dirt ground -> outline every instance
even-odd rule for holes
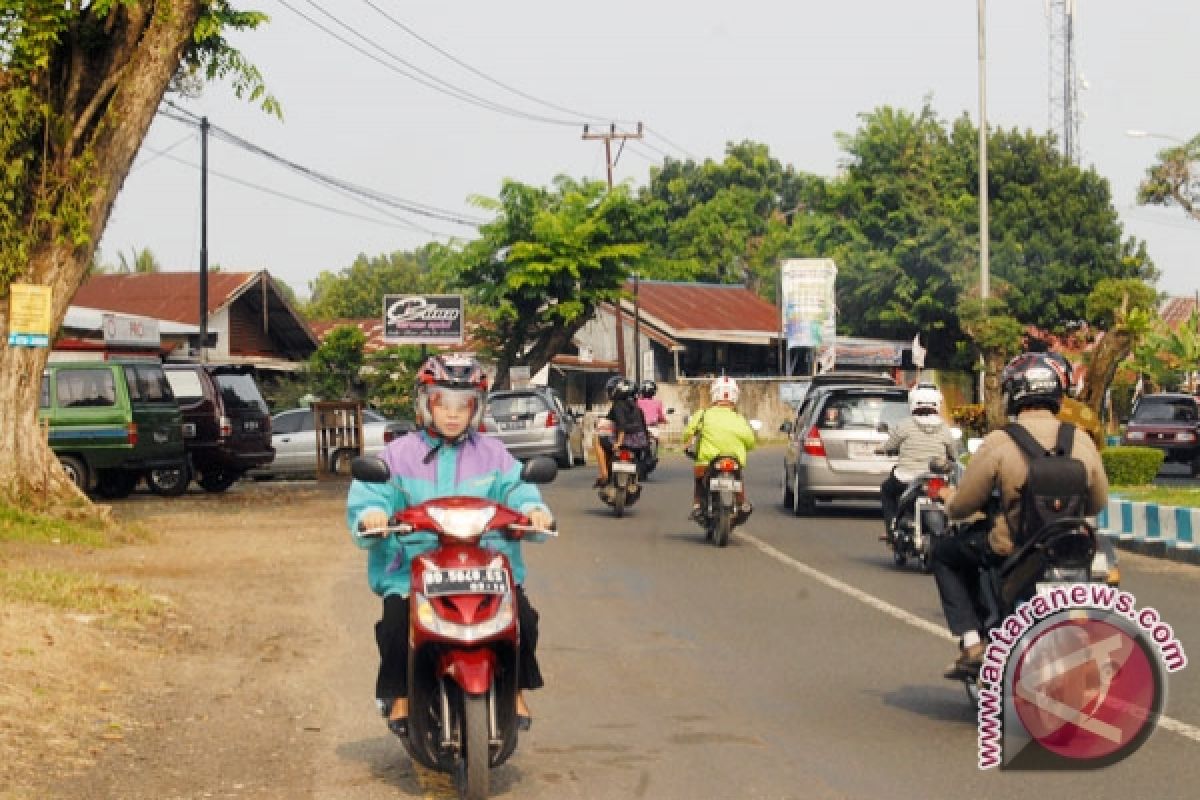
[[[195,488],[183,498],[165,499],[141,493],[114,505],[114,516],[123,524],[139,524],[150,536],[143,542],[100,549],[30,547],[4,550],[0,567],[51,566],[98,574],[108,581],[138,585],[155,598],[160,612],[136,624],[114,625],[100,616],[0,604],[0,798],[266,798],[308,796],[312,781],[305,769],[318,742],[320,711],[303,689],[313,679],[315,643],[337,633],[324,603],[352,553],[344,529],[345,483],[241,483],[223,495],[208,495]]]

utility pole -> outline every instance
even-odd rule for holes
[[[582,140],[603,140],[605,149],[607,184],[610,192],[613,187],[613,162],[611,144],[613,140],[621,140],[623,148],[625,139],[643,139],[643,124],[638,122],[636,132],[617,132],[615,124],[611,124],[606,132],[592,133],[589,125],[584,124]],[[623,313],[619,297],[615,304],[615,322],[617,357],[621,373],[625,374],[627,367],[625,353],[623,331]],[[635,319],[635,371],[640,377],[640,354],[636,340],[636,317]]]
[[[199,319],[200,353],[200,363],[207,363],[208,306],[208,263],[207,240],[207,161],[209,121],[205,115],[200,122],[201,136],[201,227],[200,250]]]
[[[988,171],[986,94],[986,0],[978,0],[977,6],[978,24],[979,137],[979,201],[980,223],[980,294],[983,313],[986,319],[988,311],[987,305],[989,297],[989,246],[990,242],[987,175]],[[986,362],[981,369],[979,381],[979,397],[981,405],[986,402]]]
[[[635,361],[635,384],[640,387],[642,380],[642,364],[640,344],[640,313],[639,290],[640,277],[638,272],[634,271],[634,339]]]

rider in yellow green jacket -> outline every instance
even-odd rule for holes
[[[727,456],[735,458],[744,471],[747,461],[747,452],[755,447],[756,435],[748,422],[736,409],[740,391],[734,379],[723,376],[714,380],[710,388],[711,406],[692,416],[683,433],[684,442],[690,440],[694,434],[699,433],[694,468],[694,488],[692,518],[697,520],[701,519],[705,472],[711,460],[719,456]],[[743,516],[748,516],[752,509],[743,489],[737,497]]]

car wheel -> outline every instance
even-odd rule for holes
[[[218,493],[223,492],[235,483],[241,476],[238,472],[227,470],[214,470],[203,473],[198,480],[199,485],[206,491],[212,493]]]
[[[1200,454],[1190,463],[1190,474],[1192,478],[1200,478]]]
[[[62,467],[67,476],[74,485],[81,491],[86,492],[89,484],[89,471],[84,461],[78,457],[72,456],[60,456],[59,460]]]
[[[177,468],[147,470],[146,477],[147,484],[151,491],[157,495],[167,497],[175,497],[183,495],[186,491],[191,481],[191,473],[186,464]]]
[[[794,493],[788,477],[786,466],[784,466],[781,480],[782,500],[782,504],[785,509],[792,507],[793,503]]]
[[[330,459],[330,472],[335,475],[340,476],[349,476],[351,462],[357,455],[355,451],[347,449],[342,449],[335,452]]]
[[[793,500],[792,509],[795,516],[812,516],[815,512],[815,500],[810,496],[801,492],[799,485],[799,479],[798,475],[794,478],[792,491],[793,495]]]
[[[570,449],[568,440],[564,439],[563,445],[561,450],[555,457],[560,469],[569,469],[573,464],[573,458]]]

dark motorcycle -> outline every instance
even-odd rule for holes
[[[489,794],[489,770],[504,763],[516,749],[519,729],[516,710],[518,656],[520,635],[516,596],[508,559],[481,544],[488,534],[534,541],[554,532],[533,528],[527,516],[494,501],[468,496],[435,498],[400,511],[388,528],[358,532],[362,536],[394,535],[425,544],[436,539],[436,546],[411,561],[409,688],[410,717],[405,749],[414,760],[427,768],[453,774],[461,799],[482,800]],[[352,474],[359,480],[381,484],[389,479],[388,465],[378,458],[360,457],[352,461]],[[546,483],[554,479],[557,466],[552,459],[534,458],[526,463],[521,475],[527,482]]]
[[[734,458],[726,456],[717,456],[709,462],[703,479],[706,491],[702,505],[700,522],[705,529],[707,540],[719,547],[726,547],[733,528],[745,522],[748,515],[739,507],[737,499],[743,488],[742,471],[739,462]]]
[[[924,573],[932,572],[932,555],[939,538],[946,534],[949,524],[943,501],[938,496],[945,486],[957,484],[958,464],[945,458],[936,457],[930,460],[928,471],[915,476],[901,496],[895,524],[889,540],[895,564],[899,567],[905,566],[909,558],[915,559]]]
[[[603,502],[613,508],[616,517],[622,517],[627,507],[632,506],[641,496],[641,470],[637,451],[623,447],[614,447],[609,472],[609,482],[598,490],[598,495]]]

